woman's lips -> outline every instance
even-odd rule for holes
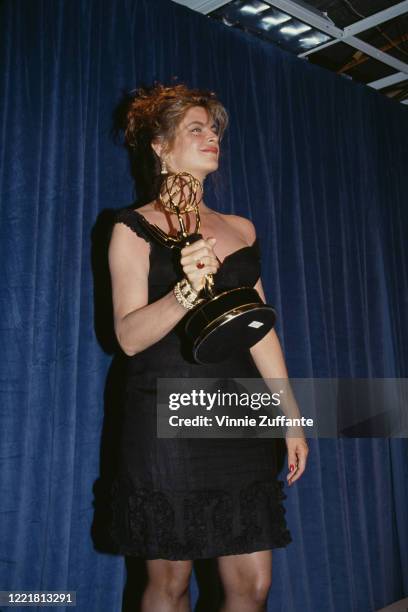
[[[218,149],[212,148],[209,148],[201,150],[204,152],[209,152],[217,154],[218,153]]]

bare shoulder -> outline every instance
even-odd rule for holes
[[[256,229],[252,221],[245,217],[233,214],[223,214],[222,216],[224,221],[230,225],[238,233],[242,236],[243,240],[249,244],[253,243],[256,237]]]
[[[148,260],[150,249],[149,243],[135,232],[128,224],[126,220],[115,222],[112,229],[108,250],[109,262],[111,266],[118,264],[120,265],[127,261],[128,263],[141,264],[145,266]]]

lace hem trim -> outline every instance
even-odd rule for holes
[[[192,490],[181,493],[164,492],[146,487],[135,487],[127,480],[122,478],[113,482],[111,503],[112,521],[110,533],[121,554],[127,554],[144,558],[189,559],[206,558],[229,554],[239,554],[259,550],[286,546],[293,540],[286,526],[285,515],[286,511],[281,502],[287,497],[283,491],[284,481],[256,480],[235,491],[211,488]]]

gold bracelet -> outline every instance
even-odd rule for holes
[[[173,289],[173,293],[178,301],[184,308],[189,309],[193,308],[199,301],[198,294],[192,287],[187,279],[183,278],[181,281],[177,282]]]

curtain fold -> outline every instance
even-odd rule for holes
[[[113,211],[136,199],[127,155],[112,137],[114,113],[123,92],[157,80],[168,82],[175,74],[181,82],[214,90],[230,112],[230,127],[223,142],[219,178],[209,177],[205,198],[209,207],[250,217],[256,225],[262,251],[262,276],[268,299],[278,310],[277,328],[291,377],[407,377],[408,337],[407,204],[408,109],[375,92],[167,0],[77,0],[5,0],[1,6],[0,153],[1,370],[0,375],[0,582],[2,590],[76,590],[78,612],[119,611],[126,577],[125,562],[102,543],[107,521],[105,476],[113,471],[120,410],[120,359],[112,357],[114,348],[106,248]],[[294,542],[286,549],[274,550],[273,582],[268,609],[289,612],[369,612],[408,595],[408,480],[407,439],[363,439],[311,440],[308,466],[303,478],[287,491],[287,518]],[[199,596],[195,579],[192,584],[193,602]]]

